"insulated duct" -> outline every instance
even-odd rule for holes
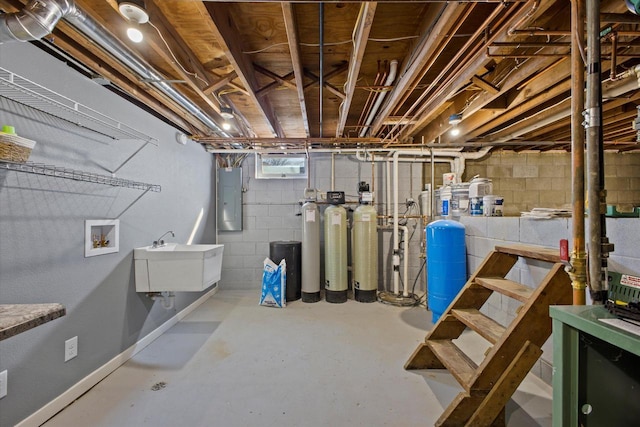
[[[126,66],[178,104],[219,135],[225,137],[231,137],[195,104],[167,83],[165,78],[125,45],[113,36],[103,27],[79,9],[73,0],[31,0],[22,11],[14,13],[0,14],[0,43],[15,41],[27,41],[38,40],[50,33],[60,19],[65,18],[69,23]]]

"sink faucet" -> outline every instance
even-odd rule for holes
[[[155,248],[164,246],[165,244],[164,240],[161,239],[168,234],[171,234],[173,238],[175,235],[173,231],[168,231],[166,232],[156,240],[153,243],[152,247]]]

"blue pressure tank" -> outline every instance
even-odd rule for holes
[[[435,324],[447,308],[467,281],[466,263],[465,227],[458,222],[449,220],[439,220],[429,224],[426,228],[427,252],[427,275],[428,307],[432,313],[432,320]]]

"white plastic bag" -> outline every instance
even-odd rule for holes
[[[260,301],[260,305],[282,308],[286,306],[286,262],[284,258],[277,266],[271,259],[267,258],[264,261],[264,265],[262,283],[262,291]]]

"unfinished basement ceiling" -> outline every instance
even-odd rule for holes
[[[222,149],[242,146],[350,146],[407,147],[428,143],[453,144],[464,143],[469,151],[490,144],[503,149],[570,149],[570,95],[571,85],[570,30],[571,2],[564,0],[453,2],[426,1],[326,2],[323,7],[323,41],[320,36],[320,2],[230,2],[183,0],[145,0],[151,23],[140,26],[145,38],[141,44],[132,43],[126,36],[127,21],[119,14],[116,0],[76,0],[77,6],[140,57],[215,123],[222,127],[221,108],[230,107],[234,113],[231,130],[224,133],[207,125],[63,20],[42,42],[60,49],[202,143]],[[640,95],[636,76],[620,78],[640,62],[640,18],[628,11],[623,0],[603,0],[601,5],[602,37],[605,148],[621,151],[637,150],[637,131],[632,128]],[[7,13],[22,10],[26,1],[0,0],[0,8]],[[461,113],[460,136],[451,136],[449,116]]]

